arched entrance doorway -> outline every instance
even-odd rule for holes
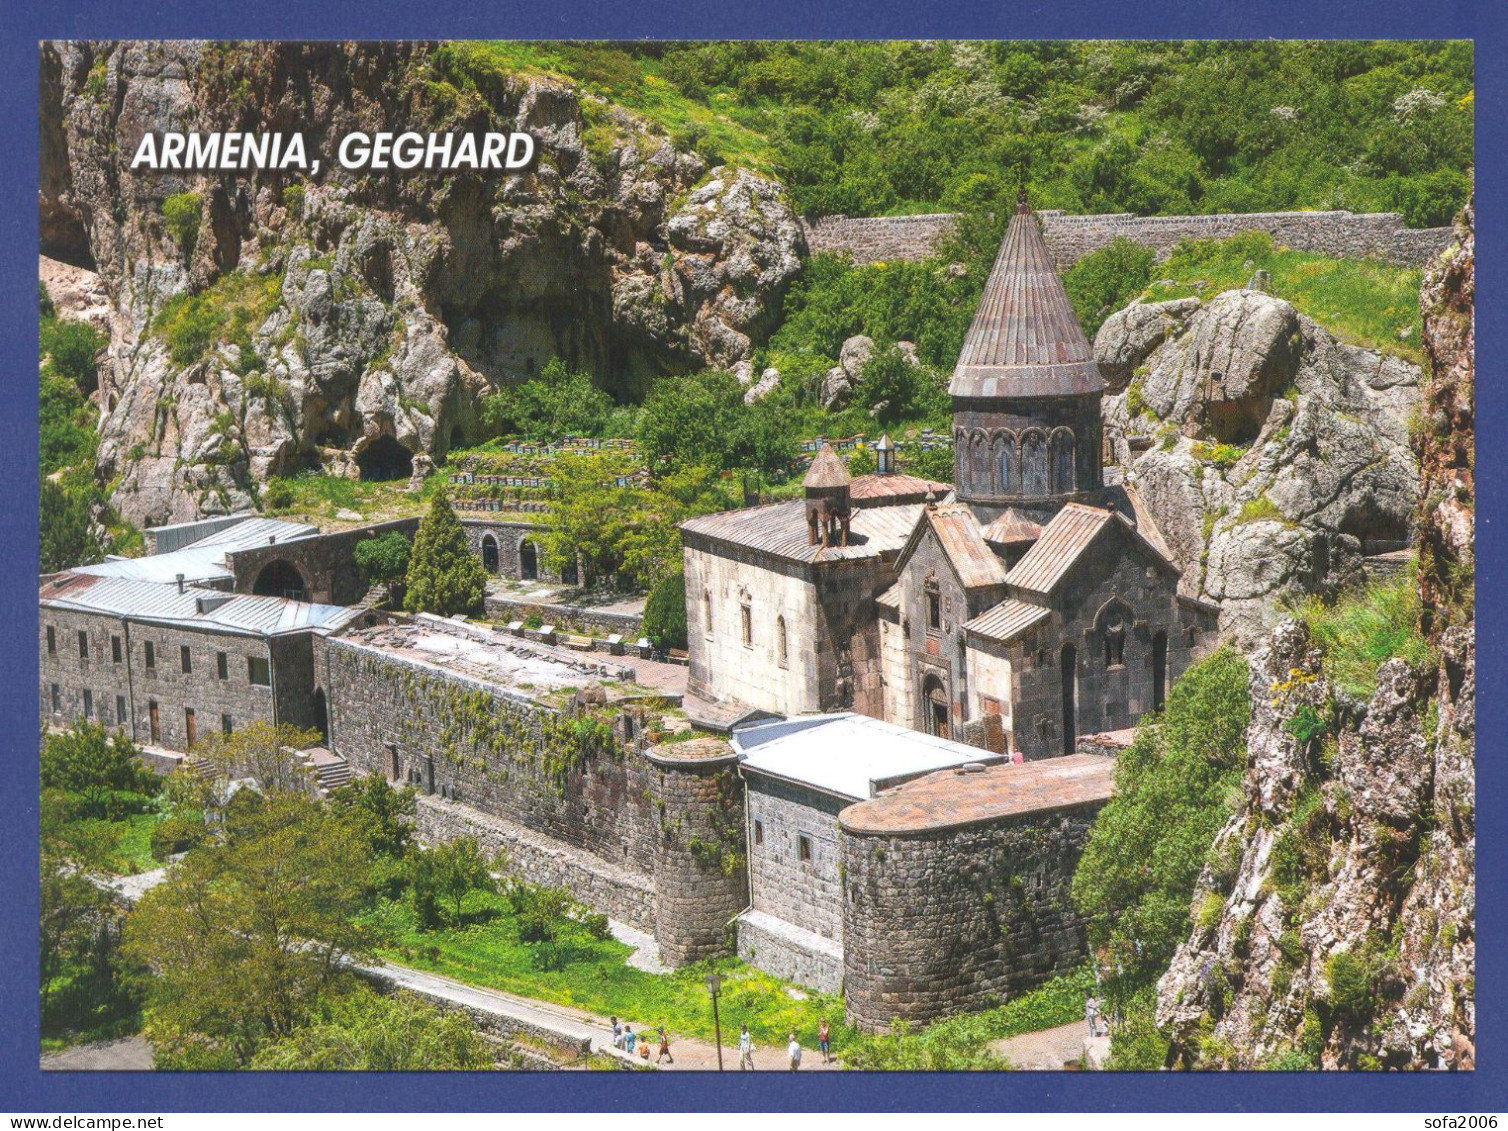
[[[1076,650],[1072,644],[1065,644],[1061,652],[1060,663],[1061,669],[1063,754],[1071,754],[1075,752],[1076,742]]]
[[[499,569],[499,553],[497,541],[490,533],[482,538],[482,559],[485,570],[491,574],[497,574]]]
[[[357,454],[356,458],[361,480],[380,480],[408,479],[412,474],[413,454],[391,436],[382,435]]]
[[[538,578],[538,552],[536,546],[530,541],[526,540],[520,543],[519,552],[521,578],[525,580],[533,580]]]
[[[927,733],[942,738],[950,738],[950,707],[947,689],[940,677],[931,673],[924,680],[922,685],[924,720]]]
[[[329,738],[328,709],[324,690],[320,688],[315,691],[313,698],[314,726],[319,731],[322,741],[328,742]]]
[[[253,593],[257,595],[282,597],[300,601],[307,601],[307,588],[304,579],[298,569],[283,559],[277,559],[265,566],[258,575],[253,586]]]

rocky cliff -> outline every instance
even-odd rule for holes
[[[1366,557],[1403,548],[1411,536],[1418,495],[1418,466],[1410,440],[1410,422],[1418,419],[1420,371],[1397,357],[1344,344],[1278,297],[1254,289],[1222,292],[1205,303],[1195,298],[1131,305],[1108,318],[1095,338],[1096,356],[1106,376],[1105,425],[1116,458],[1139,489],[1183,568],[1186,588],[1222,605],[1222,631],[1252,646],[1270,626],[1275,599],[1285,594],[1332,590],[1360,578]]]
[[[770,330],[785,288],[798,271],[805,238],[779,184],[742,170],[708,167],[636,117],[559,79],[470,74],[441,48],[424,44],[68,43],[43,46],[40,227],[43,254],[97,271],[110,301],[111,349],[101,384],[102,427],[97,471],[122,515],[141,525],[246,507],[261,480],[305,466],[395,475],[416,452],[437,458],[475,434],[477,398],[491,388],[528,377],[556,357],[589,371],[616,394],[634,395],[654,373],[739,363]],[[356,174],[335,167],[335,143],[348,132],[405,129],[424,131],[524,130],[536,137],[538,160],[525,174]],[[144,132],[171,130],[299,131],[325,161],[316,176],[282,172],[210,174],[131,171],[129,162]]]
[[[1250,664],[1251,720],[1243,804],[1219,835],[1193,897],[1193,930],[1159,983],[1157,1023],[1173,1038],[1173,1057],[1199,1067],[1469,1068],[1474,1066],[1474,845],[1473,380],[1474,264],[1473,213],[1468,207],[1451,247],[1426,273],[1422,296],[1429,371],[1423,386],[1424,427],[1418,432],[1421,629],[1431,658],[1422,668],[1394,658],[1381,666],[1369,704],[1344,706],[1306,629],[1296,621],[1282,623]]]

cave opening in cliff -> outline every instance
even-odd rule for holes
[[[355,456],[361,480],[383,481],[409,478],[412,474],[413,454],[391,436],[382,435]]]

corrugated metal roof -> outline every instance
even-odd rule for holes
[[[1005,564],[984,541],[977,520],[968,508],[960,504],[948,504],[925,513],[942,547],[966,589],[1005,584],[1007,575]]]
[[[264,635],[307,629],[330,630],[350,621],[359,611],[340,606],[305,603],[277,597],[227,594],[223,591],[187,586],[181,593],[176,585],[124,578],[90,576],[75,572],[42,584],[39,591],[40,605],[149,621]]]
[[[94,565],[77,567],[73,572],[172,586],[180,573],[189,584],[232,580],[232,575],[225,561],[227,553],[268,544],[270,538],[275,538],[279,544],[319,534],[318,526],[260,518],[238,523],[182,548],[165,553],[137,558],[118,558]]]
[[[1091,349],[1045,244],[1037,221],[1023,200],[1011,220],[964,343],[948,391],[953,397],[984,398],[1073,395],[1100,392],[1104,384]]]
[[[803,486],[809,488],[828,488],[848,485],[852,480],[845,465],[837,456],[830,444],[824,443],[814,459],[803,480]]]
[[[1000,643],[1008,643],[1051,616],[1051,609],[1013,598],[1009,598],[969,621],[964,626],[966,631]]]
[[[862,715],[845,713],[815,719],[797,729],[786,723],[771,724],[778,736],[765,740],[759,725],[734,732],[731,742],[735,749],[746,756],[740,766],[745,770],[799,783],[841,797],[862,800],[905,779],[971,762],[999,762],[999,755]]]
[[[1007,579],[1010,584],[1035,593],[1050,594],[1084,552],[1115,517],[1113,512],[1070,502],[1064,506],[1045,527],[1041,536],[1009,574]]]
[[[847,547],[810,545],[804,500],[793,500],[763,506],[697,517],[683,522],[682,531],[804,563],[858,559],[899,552],[917,523],[922,509],[920,504],[869,508],[853,512],[850,522],[850,543]]]

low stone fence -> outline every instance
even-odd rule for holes
[[[1132,214],[1076,215],[1049,210],[1039,212],[1045,240],[1060,270],[1121,236],[1155,248],[1162,259],[1180,239],[1225,238],[1247,231],[1266,231],[1279,246],[1341,258],[1377,258],[1400,266],[1420,266],[1448,246],[1452,238],[1450,227],[1407,229],[1398,213],[1355,214],[1347,211],[1254,213],[1140,217]],[[853,218],[841,216],[824,217],[804,225],[810,251],[846,253],[858,263],[922,259],[934,253],[945,236],[953,230],[957,218],[950,213],[913,216]]]
[[[841,992],[843,981],[843,952],[840,944],[752,909],[740,915],[736,923],[738,956],[744,962],[778,978],[822,992],[835,994]]]
[[[599,631],[623,636],[626,642],[637,641],[643,632],[643,615],[599,610],[583,606],[536,603],[489,594],[485,600],[485,612],[488,619],[508,622],[538,617],[542,623],[554,625],[558,630],[589,635]]]

